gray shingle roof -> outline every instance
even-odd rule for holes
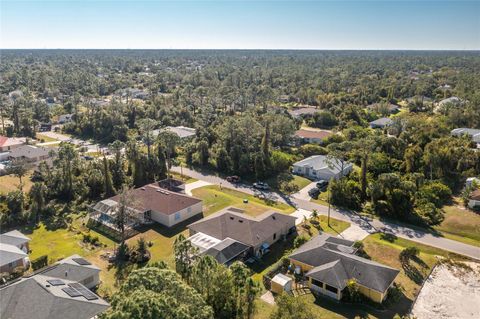
[[[35,275],[31,277],[22,279],[5,287],[0,290],[0,317],[7,319],[89,319],[106,310],[109,306],[107,302],[102,299],[88,300],[82,296],[76,297],[71,297],[61,289],[67,286],[51,286],[47,287],[47,280],[52,278],[39,275]],[[65,283],[72,283],[72,281],[65,281]]]
[[[314,279],[327,283],[341,289],[345,287],[347,280],[354,279],[361,285],[374,290],[384,293],[392,283],[400,271],[370,260],[354,255],[352,246],[353,242],[335,239],[331,236],[326,234],[321,234],[306,243],[292,253],[288,258],[315,267],[306,274]]]
[[[0,234],[0,243],[8,244],[12,245],[17,246],[24,244],[32,240],[17,230],[13,230],[6,233]]]
[[[295,163],[294,162],[294,166],[299,166],[303,167],[305,166],[313,168],[315,170],[326,169],[330,171],[334,174],[340,173],[342,164],[339,160],[335,158],[329,159],[324,155],[314,155]],[[344,170],[353,165],[346,162],[344,165]]]
[[[239,213],[229,207],[219,212],[209,216],[188,226],[190,230],[206,234],[220,240],[223,240],[228,237],[247,245],[255,247],[263,243],[267,238],[271,238],[274,233],[278,233],[287,227],[294,227],[296,218],[292,216],[273,211],[267,212],[255,218],[245,214]]]
[[[17,158],[24,158],[31,159],[46,156],[49,154],[50,149],[44,148],[44,147],[28,145],[24,145],[14,149],[10,152],[9,156],[16,159]]]
[[[8,265],[8,264],[24,258],[28,256],[27,254],[20,249],[13,245],[8,244],[0,243],[0,266]]]
[[[51,267],[47,268],[39,273],[40,274],[46,276],[69,280],[78,281],[82,281],[86,279],[99,273],[100,269],[94,265],[80,265],[73,260],[73,258],[82,258],[78,255],[74,255],[60,261]]]

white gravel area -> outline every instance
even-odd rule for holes
[[[433,318],[438,319],[454,318],[459,319],[475,319],[480,318],[480,264],[467,261],[466,265],[472,269],[467,269],[463,267],[442,265],[436,267],[425,283],[412,310],[412,315],[418,319],[429,319]]]

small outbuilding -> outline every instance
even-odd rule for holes
[[[292,291],[293,279],[283,274],[279,273],[272,278],[271,283],[271,289],[270,289],[273,293],[280,294],[284,292],[288,292]]]

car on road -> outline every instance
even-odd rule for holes
[[[260,190],[266,190],[270,189],[269,185],[267,183],[261,182],[257,182],[253,184],[253,187]]]
[[[322,191],[326,189],[328,185],[328,181],[324,180],[320,180],[316,183],[316,187],[320,190]]]
[[[241,178],[239,176],[233,175],[235,176],[229,176],[225,179],[229,182],[232,183],[236,183],[240,182]]]

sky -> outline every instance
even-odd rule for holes
[[[365,0],[347,1],[342,0],[280,1],[227,0],[207,1],[164,1],[160,0],[140,1],[72,0],[44,1],[0,0],[0,48],[81,48],[156,49],[387,49],[480,50],[480,0],[461,1],[435,0],[418,1],[410,0]]]

